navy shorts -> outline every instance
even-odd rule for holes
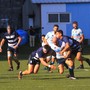
[[[11,47],[9,47],[8,46],[7,51],[11,51],[13,54],[17,54],[18,53],[18,49],[15,49]]]
[[[39,64],[40,66],[40,60],[38,59],[34,59],[33,57],[29,56],[28,63],[29,64],[34,65]]]
[[[74,49],[72,49],[71,54],[71,55],[75,55],[76,56],[78,52],[82,52],[82,47],[81,44],[78,48]]]
[[[60,64],[64,64],[66,59],[64,58],[60,58],[62,59],[57,59],[57,63]]]

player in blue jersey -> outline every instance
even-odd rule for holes
[[[70,55],[71,51],[69,49],[64,52],[62,56],[60,53],[63,49],[65,46],[65,42],[60,42],[60,45],[56,37],[53,38],[53,43],[52,48],[56,53],[56,60],[58,64],[59,73],[62,74],[63,74],[64,70],[64,65],[67,64],[69,71],[69,78],[73,80],[75,80],[76,79],[74,75],[74,67],[73,69],[74,64],[72,58],[71,60]]]
[[[56,32],[58,31],[59,27],[56,23],[53,27],[53,31],[51,31],[46,34],[45,38],[49,46],[53,49],[54,48],[53,45],[53,38],[57,37],[56,36]],[[54,60],[53,61],[52,59],[51,64],[54,64]],[[69,67],[65,64],[63,65],[67,68]]]
[[[21,41],[21,37],[19,36],[17,32],[13,31],[12,30],[11,26],[9,24],[7,27],[7,31],[4,35],[4,36],[1,41],[0,46],[0,52],[2,52],[2,47],[6,40],[8,44],[7,53],[7,55],[9,67],[10,67],[8,71],[13,71],[13,67],[11,57],[12,59],[12,53],[14,56],[14,61],[16,62],[17,66],[17,71],[19,69],[20,65],[20,63],[17,58],[18,48],[19,45]]]
[[[62,56],[63,54],[63,53],[69,49],[71,50],[71,55],[70,53],[71,57],[74,56],[72,59],[73,61],[74,59],[75,58],[80,61],[82,60],[86,61],[87,59],[82,57],[82,48],[79,42],[74,39],[67,36],[65,36],[63,35],[63,31],[62,30],[58,30],[56,33],[56,37],[58,38],[58,42],[60,46],[62,42],[65,42],[65,46],[61,52],[60,53]]]
[[[40,66],[40,62],[45,66],[46,66],[52,69],[55,69],[55,66],[54,65],[50,65],[45,62],[45,58],[50,55],[51,55],[55,58],[56,58],[56,54],[55,51],[50,48],[50,46],[46,45],[33,52],[31,54],[29,57],[28,65],[28,69],[22,72],[21,70],[19,73],[18,78],[21,79],[23,75],[27,75],[32,73],[36,74],[38,71]]]

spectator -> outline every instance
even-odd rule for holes
[[[35,31],[31,25],[29,30],[30,38],[30,47],[34,47],[35,45]]]

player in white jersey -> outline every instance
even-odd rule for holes
[[[47,45],[47,42],[45,40],[45,36],[44,33],[41,37],[41,46]]]
[[[84,41],[84,34],[83,34],[83,31],[80,28],[78,28],[78,22],[77,21],[74,21],[72,25],[73,25],[73,28],[71,32],[71,38],[75,39],[77,41],[81,44],[81,48],[84,48],[82,47],[83,46],[83,41]],[[90,60],[86,58],[82,57],[82,59],[80,60],[80,66],[79,67],[77,67],[77,69],[84,69],[83,60],[85,60],[90,65]],[[77,60],[79,60],[79,58],[81,56],[80,54],[78,55]],[[82,59],[84,59],[82,60]]]
[[[58,31],[59,26],[58,25],[54,25],[53,27],[53,31],[48,32],[45,37],[46,41],[51,48],[53,47],[51,47],[53,43],[52,41],[55,36],[57,29]],[[50,63],[53,64],[55,62],[53,61]]]
[[[73,28],[71,33],[71,37],[80,43],[83,43],[84,37],[83,31],[79,28],[78,27],[78,22],[74,21],[73,24]]]
[[[45,38],[47,42],[51,47],[52,44],[52,40],[55,36],[57,29],[58,31],[59,26],[58,25],[54,25],[53,30],[53,31],[48,32],[45,37]]]

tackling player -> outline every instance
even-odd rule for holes
[[[29,57],[28,65],[28,69],[22,72],[21,70],[19,73],[18,78],[21,79],[23,75],[27,75],[32,73],[36,74],[38,71],[40,66],[40,62],[45,66],[49,67],[49,68],[53,69],[57,68],[53,65],[49,65],[45,62],[45,58],[50,55],[51,55],[55,58],[54,59],[56,58],[56,54],[55,51],[50,48],[50,46],[46,45],[33,52],[31,54]]]

